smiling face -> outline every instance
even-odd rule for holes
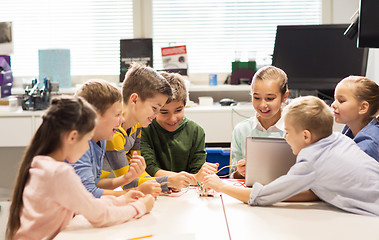
[[[354,94],[354,88],[349,84],[345,83],[341,83],[336,86],[335,92],[335,100],[332,104],[333,111],[335,119],[335,122],[350,125],[355,122],[360,120],[359,107],[360,109],[360,102],[356,98]]]
[[[161,108],[159,113],[156,119],[159,125],[166,130],[170,132],[172,132],[176,130],[183,119],[184,117],[184,106],[185,108],[183,101],[172,101]]]
[[[279,82],[274,80],[259,80],[255,81],[252,89],[252,101],[254,108],[259,115],[260,120],[274,120],[273,123],[279,120],[281,116],[281,104],[286,101],[287,96],[282,96],[280,89]]]
[[[140,100],[142,99],[137,97],[135,101],[134,115],[136,120],[136,121],[140,123],[142,127],[147,127],[153,120],[158,114],[163,105],[167,102],[168,96],[166,95],[161,94],[157,94],[152,98],[148,98],[144,101]]]
[[[109,141],[113,139],[114,135],[115,132],[117,128],[124,120],[123,116],[122,115],[122,105],[121,101],[117,101],[108,108],[103,115],[98,114],[98,121],[95,128],[95,132],[93,138],[95,142],[99,141],[100,140],[107,140]]]

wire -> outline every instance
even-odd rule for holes
[[[242,163],[238,163],[236,164],[228,165],[221,168],[217,171],[214,173],[216,174],[222,170],[228,167],[232,167],[240,165]]]
[[[240,113],[233,107],[235,106],[233,106],[231,107],[232,111],[233,112],[242,117],[247,119],[251,117],[252,116],[247,116]]]
[[[245,179],[227,179],[226,181],[233,183],[233,186],[239,186],[246,187],[245,183]]]
[[[224,214],[226,224],[228,232],[229,238],[231,240],[231,236],[228,223],[226,213],[224,204],[222,194],[220,194],[221,202],[222,202],[222,206]]]
[[[217,177],[224,178],[225,178],[230,176],[230,173],[227,174],[219,176]]]
[[[236,105],[233,105],[232,103],[231,108],[232,111],[231,118],[232,129],[234,129],[234,119],[233,114],[235,113],[237,115],[246,119],[250,118],[252,116],[247,116],[242,114],[238,112],[235,108]]]
[[[159,196],[172,197],[180,197],[186,193],[188,192],[190,186],[189,185],[186,189],[181,191],[177,193],[160,193]]]

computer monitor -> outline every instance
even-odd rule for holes
[[[329,25],[302,25],[278,26],[276,36],[272,65],[282,69],[288,74],[288,82],[290,90],[311,90],[322,93],[333,99],[333,91],[338,82],[342,79],[350,75],[360,75],[364,76],[366,72],[368,53],[368,49],[364,48],[357,48],[356,43],[356,37],[352,40],[344,36],[344,32],[348,26],[347,24],[333,24]]]
[[[358,23],[358,47],[368,47],[379,48],[379,25],[378,27],[379,20],[379,16],[378,12],[379,8],[379,0],[361,0],[360,3]]]

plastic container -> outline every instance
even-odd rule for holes
[[[216,86],[217,84],[217,74],[209,74],[209,85],[212,86]]]
[[[219,163],[219,167],[218,169],[222,168],[222,167],[230,165],[230,148],[206,148],[207,156],[206,161],[212,163]],[[229,173],[229,167],[224,168],[224,169],[217,173],[217,175],[222,176],[228,175]]]

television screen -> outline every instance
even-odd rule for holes
[[[316,90],[326,92],[329,96],[333,97],[333,91],[337,83],[342,79],[350,75],[365,75],[366,71],[368,54],[368,49],[356,47],[356,37],[352,40],[344,36],[344,32],[348,26],[347,24],[333,24],[331,25],[304,25],[278,26],[276,36],[272,65],[280,68],[287,72],[289,88],[293,90]]]
[[[379,8],[379,0],[361,0],[360,3],[359,13],[358,36],[358,47],[371,47],[375,48],[379,47],[379,16],[378,12]]]

